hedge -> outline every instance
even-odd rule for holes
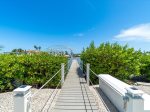
[[[92,70],[97,74],[109,74],[119,79],[124,81],[129,79],[132,73],[134,76],[138,76],[141,75],[141,66],[143,65],[141,62],[142,56],[143,56],[141,51],[139,50],[137,51],[133,49],[135,48],[129,48],[127,45],[123,46],[122,46],[117,43],[108,43],[110,42],[100,44],[98,47],[95,47],[94,42],[92,42],[88,48],[84,49],[82,53],[81,54],[81,59],[82,59],[84,64],[89,63]],[[91,73],[91,77],[90,77],[95,84],[99,82],[98,81],[97,79],[94,75],[93,76],[91,71]]]
[[[39,54],[26,55],[24,54],[20,55],[2,54],[0,56],[0,92],[6,91],[10,91],[19,86],[23,84],[28,85],[30,85],[37,88],[44,84],[47,80],[51,78],[61,67],[61,63],[67,63],[67,58],[63,56],[57,56],[51,55],[47,53],[37,53]],[[46,87],[55,87],[58,83],[61,77],[59,73],[51,82],[46,85]]]

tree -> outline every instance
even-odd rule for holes
[[[144,54],[143,52],[143,55],[141,59],[140,58],[141,63],[141,67],[140,72],[141,70],[141,75],[145,78],[147,78],[144,80],[150,81],[150,68],[149,70],[150,66],[150,53],[149,52],[145,52]]]
[[[68,55],[69,54],[68,51],[65,51],[65,55]]]
[[[34,46],[35,50],[38,50],[38,48],[35,44]]]
[[[19,48],[17,49],[13,49],[12,52],[17,52],[21,53],[25,52],[23,49]]]
[[[129,77],[131,74],[140,75],[140,69],[141,65],[139,60],[142,55],[140,51],[135,51],[134,48],[129,48],[127,45],[123,46],[122,46],[117,43],[108,43],[110,42],[100,44],[98,47],[95,47],[94,42],[92,42],[89,47],[86,48],[84,52],[82,52],[81,57],[81,58],[85,64],[88,63],[90,63],[90,66],[93,71],[98,74],[109,74],[113,76],[122,80],[130,79],[129,78]],[[96,76],[95,78],[92,74],[91,77],[91,78],[94,82],[96,80]]]
[[[38,47],[39,51],[41,50],[41,46]]]
[[[40,51],[41,50],[41,46],[38,46],[34,45],[35,50],[39,50]]]

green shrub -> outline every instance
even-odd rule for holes
[[[111,44],[109,43],[103,43],[99,45],[101,46],[95,47],[94,42],[92,42],[89,47],[84,50],[83,51],[81,55],[81,59],[82,59],[84,64],[89,63],[90,63],[90,68],[97,74],[109,74],[113,76],[122,80],[125,80],[130,78],[128,77],[132,74],[136,75],[140,75],[140,61],[142,54],[140,51],[135,51],[134,48],[128,48],[128,45],[122,46],[116,43]],[[98,81],[96,77],[91,73],[91,78],[94,83],[98,83]]]
[[[144,78],[145,81],[150,81],[150,53],[143,53],[143,55],[141,59],[141,74]]]
[[[0,91],[9,91],[21,85],[22,84],[28,84],[35,87],[39,87],[41,86],[57,72],[61,67],[61,63],[67,63],[67,58],[63,56],[58,56],[50,55],[46,53],[37,53],[39,54],[27,55],[9,55],[11,54],[4,55],[0,55]],[[55,87],[58,83],[61,77],[59,73],[51,82],[46,85],[46,87]]]

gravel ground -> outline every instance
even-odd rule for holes
[[[118,112],[118,111],[115,107],[105,95],[102,91],[102,90],[99,89],[99,85],[96,85],[90,88],[92,91],[93,91],[94,95],[95,96],[101,111],[99,112],[107,112],[109,110],[111,112]],[[143,85],[135,86],[134,84],[134,87],[139,88],[137,89],[141,90],[146,93],[150,95],[150,86],[141,86]],[[95,87],[95,88],[97,91],[96,93],[95,90],[92,88]],[[97,93],[98,91],[99,95]]]
[[[141,90],[150,95],[150,86],[144,86],[141,85],[137,86],[133,86],[139,89],[140,90]]]
[[[52,99],[56,93],[58,94],[60,90],[58,89],[59,90],[49,89],[43,89],[39,91],[39,93],[32,98],[31,101],[32,112],[48,112],[46,111],[52,109],[52,107],[53,107],[55,103],[55,99],[54,99]],[[7,92],[5,93],[1,93],[0,96],[0,112],[13,112],[13,93],[11,92]],[[32,94],[33,94],[39,89],[31,89]],[[50,97],[51,95],[51,93],[53,93],[52,97]],[[51,105],[51,107],[48,106]],[[55,97],[56,98],[58,96]]]
[[[41,90],[40,90],[38,94],[31,99],[31,103],[32,109],[33,112],[46,112],[51,110],[55,104],[55,100],[56,100],[58,95],[60,91],[60,89],[57,90],[53,89],[43,89]],[[100,111],[101,112],[107,112],[107,110],[110,110],[110,112],[117,112],[117,110],[113,105],[103,93],[99,88],[97,84],[96,86],[94,86],[97,91],[97,92],[92,88],[94,87],[90,87],[90,88],[94,95],[99,107]],[[7,92],[5,93],[1,93],[0,96],[0,112],[13,112],[13,93],[11,92]],[[139,85],[141,86],[134,86],[136,87],[141,90],[142,90],[146,93],[150,95],[150,86],[143,86]],[[36,92],[38,90],[36,89],[31,89],[32,94]],[[58,94],[56,96],[55,99],[52,99],[56,93]],[[51,95],[51,93],[53,93],[52,97],[50,97]],[[98,91],[99,95],[97,93]],[[51,105],[51,107],[48,106]]]
[[[95,86],[91,86],[90,89],[94,95],[98,104],[100,112],[118,112],[118,111],[115,107],[106,96],[99,87],[99,85],[93,85]]]
[[[60,90],[61,89],[53,91],[55,90],[53,89],[44,89],[40,90],[38,94],[31,99],[32,112],[47,112],[51,110],[55,104],[57,97],[60,91]],[[107,108],[108,106],[110,111],[111,109],[111,112],[117,112],[114,107],[105,96],[102,92],[102,91],[99,90],[98,86],[96,86],[96,88],[98,91],[100,95],[100,98],[99,96],[96,92],[91,86],[90,89],[94,95],[100,110],[100,112],[107,112],[106,106],[105,106],[102,100],[102,99],[106,101],[103,101],[107,104]],[[0,96],[0,112],[13,112],[13,94],[12,92],[8,92],[6,93],[1,93]],[[53,98],[54,96],[54,95],[50,98],[52,92],[58,93],[57,94],[57,95],[54,100],[53,99],[50,99]],[[37,90],[38,89],[31,89],[32,94],[34,94]],[[51,107],[48,106],[51,105]],[[53,100],[53,103],[52,102],[52,101]]]
[[[12,92],[9,92],[5,93],[1,93],[0,96],[0,112],[12,112],[13,110],[13,93]]]

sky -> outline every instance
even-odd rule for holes
[[[143,51],[150,51],[150,0],[0,0],[0,45],[4,47],[1,52],[10,51],[16,48],[20,48],[28,50],[34,49],[33,45],[41,46],[43,51],[48,48],[52,48],[56,46],[64,46],[67,48],[71,48],[74,52],[79,53],[85,47],[89,46],[90,42],[94,41],[97,46],[104,42],[117,42],[122,45],[128,44],[130,47],[134,47],[136,50],[140,49]]]

